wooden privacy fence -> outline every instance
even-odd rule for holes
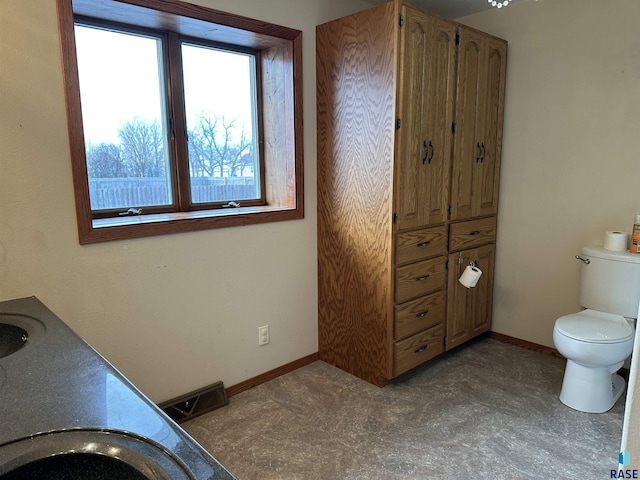
[[[132,178],[89,179],[89,186],[90,198],[92,210],[100,210],[118,208],[124,208],[171,204],[171,190],[165,178]],[[196,203],[231,201],[236,201],[255,198],[260,195],[256,190],[254,177],[191,177],[192,202]]]

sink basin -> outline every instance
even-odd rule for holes
[[[100,455],[68,453],[36,460],[19,467],[0,477],[4,480],[37,479],[71,479],[90,478],[94,480],[107,480],[117,478],[133,480],[148,480],[146,476],[133,467],[117,459]]]
[[[5,323],[0,323],[0,358],[7,356],[19,350],[24,346],[25,346],[28,339],[28,335],[27,331],[17,326]]]
[[[0,358],[10,355],[20,350],[27,345],[39,339],[45,332],[45,327],[41,322],[33,318],[27,316],[10,314],[0,314]]]
[[[0,458],[4,459],[0,467],[0,480],[16,480],[28,478],[36,478],[40,480],[70,480],[80,478],[90,480],[104,480],[118,478],[137,480],[195,480],[188,468],[173,454],[159,444],[147,438],[128,432],[99,429],[73,429],[42,433],[0,445]]]

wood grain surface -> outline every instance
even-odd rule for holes
[[[450,225],[449,246],[449,251],[454,251],[463,250],[489,243],[495,243],[496,237],[497,221],[497,217],[489,217],[481,219],[473,220],[452,224]]]
[[[438,290],[445,288],[447,275],[446,264],[446,260],[445,255],[414,263],[396,268],[395,287],[395,295],[397,303],[401,303]]]
[[[396,248],[395,253],[396,261],[396,265],[400,265],[445,253],[447,249],[447,227],[443,224],[442,226],[417,230],[396,235]]]
[[[317,107],[318,163],[318,247],[319,354],[321,359],[375,384],[382,384],[391,377],[392,345],[392,181],[394,156],[397,16],[394,3],[388,3],[317,27]]]
[[[395,306],[395,339],[399,340],[440,323],[444,324],[445,319],[446,294],[444,290]]]
[[[416,366],[444,352],[443,338],[444,336],[444,325],[438,325],[399,342],[395,343],[395,366],[394,375],[399,375]]]

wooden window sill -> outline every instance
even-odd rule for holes
[[[256,206],[228,209],[204,210],[200,211],[129,216],[117,218],[95,219],[91,222],[91,228],[82,235],[82,244],[142,237],[202,230],[235,226],[242,226],[260,223],[300,219],[304,218],[304,214],[299,209],[279,206]]]

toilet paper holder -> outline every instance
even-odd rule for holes
[[[458,266],[458,277],[460,277],[462,273],[462,266],[463,260],[462,253],[459,253]],[[474,260],[469,261],[469,266],[478,268],[478,262]]]
[[[462,285],[468,289],[476,286],[483,272],[478,268],[477,262],[472,260],[465,268],[463,273],[462,268],[461,254],[459,259],[459,276],[458,280]]]

